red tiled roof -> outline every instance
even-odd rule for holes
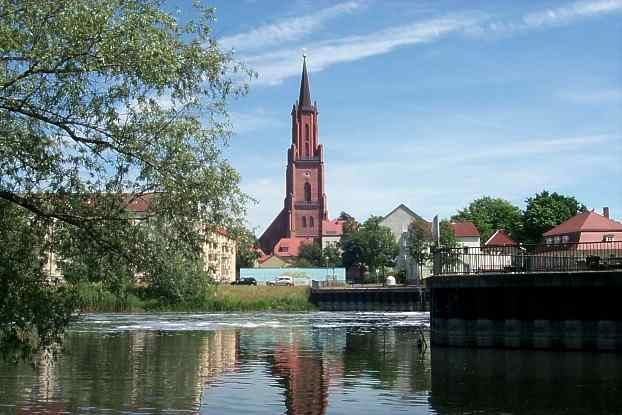
[[[456,237],[479,237],[480,235],[475,225],[471,222],[459,222],[455,223],[451,223],[453,229]]]
[[[294,237],[292,238],[283,238],[278,241],[273,250],[275,255],[281,257],[293,257],[298,256],[300,248],[305,244],[314,242],[314,238],[310,237]]]
[[[622,231],[622,223],[617,222],[592,211],[586,211],[575,216],[548,231],[543,234],[543,236],[551,236],[582,232],[595,232],[618,231]]]
[[[492,236],[485,242],[484,246],[496,247],[497,246],[517,246],[518,243],[511,239],[505,230],[501,229],[494,232]]]
[[[343,232],[342,228],[345,221],[337,219],[333,221],[328,220],[322,221],[322,232],[323,236],[341,236]]]
[[[153,197],[154,193],[147,193],[139,196],[128,194],[124,194],[124,198],[127,205],[127,209],[133,212],[137,213],[146,212],[150,205]]]

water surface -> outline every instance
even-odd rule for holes
[[[167,314],[123,315],[103,314],[87,316],[73,326],[67,335],[64,353],[54,364],[43,360],[35,370],[27,365],[11,366],[0,363],[0,414],[55,414],[68,413],[101,414],[385,414],[392,413],[437,414],[567,414],[622,413],[622,355],[611,354],[571,353],[434,348],[423,352],[415,346],[421,332],[428,334],[428,313],[371,313],[245,314]]]

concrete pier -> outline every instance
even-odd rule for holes
[[[588,350],[622,350],[622,271],[584,271],[582,272],[518,274],[491,274],[475,276],[436,276],[428,280],[431,302],[431,342],[436,345],[486,348],[490,347],[503,348]]]

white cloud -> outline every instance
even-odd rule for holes
[[[617,11],[622,10],[622,0],[602,0],[598,1],[589,1],[577,2],[564,7],[554,8],[542,11],[527,14],[523,19],[524,24],[529,27],[537,27],[560,24],[566,24],[580,18],[584,18]]]
[[[322,27],[325,22],[329,20],[354,11],[361,7],[361,3],[357,1],[349,1],[327,8],[323,9],[309,15],[289,18],[256,28],[247,32],[221,38],[219,41],[220,46],[225,49],[234,49],[238,51],[244,51],[253,50],[264,47],[301,39],[306,35]]]
[[[435,41],[453,33],[461,33],[476,37],[487,37],[513,34],[556,25],[567,24],[579,19],[615,12],[622,11],[622,0],[598,0],[572,3],[566,6],[529,13],[518,19],[505,21],[491,18],[480,13],[473,13],[454,16],[448,16],[415,22],[361,35],[355,35],[302,45],[298,48],[282,48],[265,53],[246,55],[243,60],[260,75],[256,83],[274,85],[289,77],[298,75],[300,68],[300,50],[304,47],[309,51],[310,69],[314,71],[321,71],[335,64],[354,61],[372,56],[388,53],[401,46],[411,45]],[[227,47],[237,46],[241,49],[250,51],[260,46],[274,45],[285,41],[298,39],[320,26],[327,19],[353,10],[360,6],[358,2],[340,4],[312,15],[289,19],[282,22],[260,27],[251,31],[222,39],[220,43]]]
[[[519,205],[530,195],[543,189],[562,191],[581,187],[580,183],[591,183],[593,174],[603,174],[613,177],[619,176],[620,168],[616,162],[619,147],[614,147],[621,137],[618,133],[597,135],[517,140],[512,144],[502,143],[495,147],[485,143],[461,145],[454,140],[435,140],[434,146],[429,144],[394,146],[388,143],[383,144],[384,149],[396,147],[394,152],[378,152],[377,143],[367,142],[368,148],[361,153],[367,156],[353,157],[355,161],[334,163],[329,158],[326,163],[326,181],[329,211],[332,218],[345,211],[362,220],[371,215],[384,215],[400,203],[404,203],[429,220],[436,214],[448,217],[477,197],[487,195],[505,198]],[[284,191],[284,170],[275,166],[272,170],[280,172],[272,178],[265,177],[243,182],[242,188],[257,199],[258,203],[249,210],[249,222],[258,227],[259,235],[278,214],[283,205]],[[582,172],[578,175],[569,172],[569,165],[573,171]]]
[[[306,47],[309,55],[310,67],[314,71],[320,71],[334,64],[362,59],[366,57],[387,53],[401,46],[430,42],[448,34],[462,30],[478,21],[480,17],[470,16],[448,16],[399,26],[363,35],[349,36],[341,38],[309,44]],[[269,53],[248,57],[246,61],[259,75],[258,83],[269,84],[277,84],[286,78],[299,73],[300,69],[300,59],[298,55],[298,49],[284,49]]]

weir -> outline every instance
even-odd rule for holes
[[[393,287],[342,287],[312,288],[310,294],[310,301],[314,304],[322,311],[416,311],[425,311],[429,310],[429,305],[427,296],[424,288],[415,286]]]

